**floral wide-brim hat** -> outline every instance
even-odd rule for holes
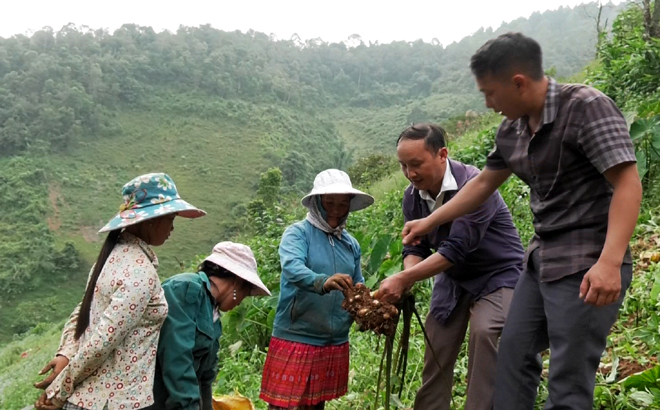
[[[125,201],[120,207],[120,212],[113,217],[98,233],[119,229],[151,219],[173,213],[185,218],[196,218],[206,215],[205,211],[197,208],[180,198],[175,184],[167,174],[161,173],[152,173],[139,176],[127,183],[121,190]]]

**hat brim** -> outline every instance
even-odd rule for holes
[[[312,197],[319,195],[336,194],[344,194],[353,195],[350,204],[349,211],[352,212],[364,209],[368,207],[374,203],[374,198],[371,196],[357,189],[347,187],[346,184],[335,184],[326,186],[321,189],[313,190],[301,200],[302,205],[308,208]]]
[[[250,296],[269,296],[272,294],[259,277],[257,273],[252,271],[217,253],[214,253],[205,258],[205,261],[209,261],[217,265],[222,267],[242,279],[253,285],[253,287]]]
[[[192,219],[204,216],[206,212],[195,207],[182,199],[178,198],[173,200],[124,211],[117,214],[102,228],[97,233],[101,233],[124,228],[125,227],[170,214],[175,214],[182,217]]]

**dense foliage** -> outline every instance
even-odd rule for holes
[[[72,243],[68,242],[61,251],[57,250],[53,241],[53,235],[48,226],[48,203],[41,191],[48,189],[44,172],[35,162],[25,158],[16,158],[0,165],[0,235],[3,239],[0,243],[0,294],[9,294],[42,286],[49,278],[43,273],[48,272],[66,281],[69,272],[77,270],[78,256]]]
[[[205,26],[158,33],[148,27],[126,25],[112,33],[69,25],[55,31],[47,27],[32,34],[0,39],[0,160],[5,180],[22,180],[30,194],[20,197],[27,209],[40,211],[37,225],[6,212],[2,220],[12,225],[0,250],[0,260],[10,261],[0,268],[0,296],[8,297],[4,307],[17,308],[19,294],[33,290],[47,296],[37,277],[64,278],[74,276],[70,287],[79,291],[101,240],[94,232],[117,210],[119,187],[138,173],[165,170],[178,182],[183,194],[210,213],[204,222],[178,227],[172,242],[158,251],[165,277],[219,237],[246,233],[244,218],[261,205],[248,203],[256,196],[259,174],[274,166],[281,170],[281,193],[299,193],[309,189],[315,173],[329,167],[351,170],[356,182],[369,186],[383,170],[397,167],[384,153],[391,154],[396,136],[409,122],[440,121],[471,112],[453,131],[462,132],[483,107],[467,67],[468,58],[483,41],[505,31],[520,30],[538,38],[546,50],[546,60],[559,75],[577,72],[589,60],[596,37],[592,20],[596,3],[538,14],[503,25],[496,30],[481,30],[459,42],[445,46],[420,41],[365,45],[356,34],[344,43],[330,44],[320,40],[276,39],[257,32],[226,32]],[[67,254],[81,253],[82,264],[59,263],[74,273],[55,268],[52,259],[68,240]],[[39,164],[32,170],[42,177],[25,178],[16,164]],[[0,323],[0,339],[13,332]],[[605,7],[607,17],[619,11],[614,7]],[[65,303],[53,317],[64,317]]]
[[[601,42],[598,52],[601,64],[591,69],[588,81],[614,99],[632,122],[631,134],[636,146],[639,172],[644,179],[645,187],[648,187],[658,170],[660,159],[660,36],[648,35],[644,22],[644,8],[632,6],[619,15],[614,22],[611,38]],[[654,1],[656,12],[660,18],[660,7]],[[650,3],[645,5],[650,13]]]
[[[616,101],[623,110],[639,110],[639,114],[644,116],[650,113],[660,111],[660,77],[660,38],[649,37],[645,34],[643,20],[643,9],[633,6],[622,12],[614,22],[612,36],[601,44],[598,51],[600,64],[592,69],[589,78],[590,82]]]
[[[327,43],[319,39],[303,41],[296,36],[288,40],[280,40],[258,32],[225,32],[206,26],[196,28],[182,27],[175,33],[166,31],[157,33],[150,27],[126,25],[112,33],[67,25],[58,31],[46,27],[30,36],[18,35],[0,41],[0,156],[14,155],[40,143],[53,150],[64,150],[77,139],[103,138],[119,131],[115,115],[120,107],[150,107],[176,95],[204,95],[216,101],[209,103],[187,99],[171,107],[201,114],[210,110],[213,115],[232,115],[225,101],[277,103],[311,113],[320,107],[339,105],[358,107],[388,107],[432,95],[446,94],[457,100],[454,107],[466,111],[473,101],[475,90],[467,65],[469,56],[486,40],[506,31],[521,31],[539,40],[543,46],[548,66],[554,66],[558,75],[570,75],[584,67],[592,57],[596,38],[595,22],[596,2],[588,5],[534,14],[528,19],[520,18],[496,29],[482,29],[457,43],[444,47],[436,42],[394,42],[390,44],[364,44],[358,35],[353,35],[344,43]],[[604,9],[602,19],[611,21],[619,9],[608,5]]]

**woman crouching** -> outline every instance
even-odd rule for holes
[[[244,245],[230,242],[221,242],[214,247],[213,251],[198,268],[198,273],[184,273],[176,275],[163,282],[163,288],[169,308],[169,313],[162,327],[158,348],[154,394],[153,410],[188,409],[212,410],[212,384],[215,380],[217,373],[219,341],[222,331],[219,311],[226,312],[238,306],[246,296],[271,295],[258,276],[256,261],[250,248]]]

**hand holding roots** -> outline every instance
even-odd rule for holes
[[[348,312],[357,324],[360,331],[370,330],[379,335],[393,336],[395,334],[398,321],[399,311],[394,305],[372,298],[370,291],[363,283],[358,284],[343,291],[344,297],[342,304],[342,308]]]

